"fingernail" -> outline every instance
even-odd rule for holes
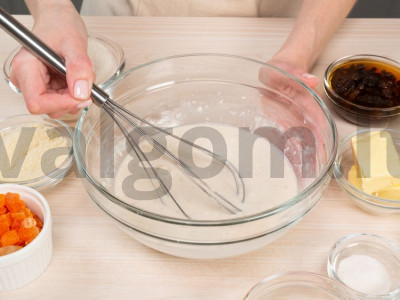
[[[77,107],[78,108],[80,109],[83,108],[90,106],[92,104],[92,100],[88,100],[86,101],[85,101],[81,103],[78,104]]]
[[[74,85],[74,97],[78,99],[88,99],[90,95],[89,94],[89,86],[88,81],[84,80],[77,80]]]
[[[312,74],[307,73],[303,73],[301,76],[309,79],[310,78],[314,78],[317,77]]]

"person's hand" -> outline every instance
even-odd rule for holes
[[[278,68],[293,76],[302,82],[302,84],[281,72],[271,67],[262,67],[259,71],[259,79],[261,83],[265,84],[265,89],[261,88],[260,91],[264,114],[273,123],[280,134],[274,134],[268,137],[277,147],[283,151],[293,166],[296,174],[307,178],[315,176],[317,168],[318,162],[324,161],[325,157],[323,131],[326,126],[326,116],[315,98],[315,94],[303,86],[303,84],[312,89],[316,87],[318,83],[318,78],[308,73],[306,69],[293,63],[276,60],[272,60],[267,63]]]
[[[28,110],[33,114],[47,114],[53,118],[57,118],[66,113],[77,113],[81,108],[91,104],[90,95],[91,87],[95,77],[90,59],[87,54],[87,33],[85,25],[72,4],[67,3],[42,6],[34,15],[35,22],[32,31],[44,42],[65,60],[67,72],[66,80],[49,69],[25,49],[21,49],[12,62],[12,70],[10,78],[14,85],[20,89],[24,97]]]
[[[313,89],[318,85],[318,79],[315,75],[310,74],[302,67],[293,63],[272,59],[267,63],[282,70],[298,79],[301,83],[292,79],[284,74],[272,68],[261,68],[259,72],[259,80],[267,86],[282,94],[284,97],[274,98],[279,102],[284,103],[288,112],[293,113],[297,110],[295,109],[291,109],[292,106],[300,107],[309,113],[316,121],[316,123],[322,125],[325,119],[319,106],[315,98],[302,84],[306,85],[308,88]],[[291,123],[290,118],[287,122]]]
[[[317,86],[319,81],[317,77],[315,75],[308,73],[308,71],[303,67],[297,64],[290,62],[273,59],[269,61],[268,60],[268,64],[272,65],[292,75],[304,83],[310,88],[313,89]]]

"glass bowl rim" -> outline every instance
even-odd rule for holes
[[[14,182],[0,180],[0,184],[15,184],[27,186],[34,189],[41,189],[50,185],[53,184],[55,179],[62,179],[73,165],[74,158],[73,141],[73,134],[72,130],[66,123],[61,120],[57,119],[52,119],[47,116],[43,114],[39,115],[25,114],[19,114],[11,116],[8,117],[0,118],[0,124],[7,121],[18,118],[24,118],[28,120],[24,121],[27,123],[38,123],[37,119],[30,122],[27,118],[39,118],[43,121],[53,123],[51,127],[57,128],[56,124],[57,125],[61,125],[62,128],[65,129],[68,134],[68,136],[71,140],[71,148],[66,159],[65,159],[60,167],[52,171],[47,175],[32,179],[23,181],[12,181]]]
[[[106,35],[95,32],[88,32],[87,37],[99,41],[104,44],[112,48],[116,51],[117,55],[117,62],[116,67],[114,71],[107,80],[98,85],[104,89],[105,89],[119,77],[122,73],[125,67],[126,63],[126,59],[124,51],[120,45],[115,42],[110,38]],[[3,75],[4,79],[10,88],[16,93],[21,94],[21,91],[12,83],[10,79],[11,65],[13,59],[23,46],[18,45],[16,48],[12,49],[5,60],[3,66]]]
[[[339,163],[338,159],[342,157],[343,151],[349,148],[345,146],[350,142],[352,137],[357,135],[366,133],[372,131],[383,131],[394,132],[400,135],[400,130],[393,129],[389,128],[370,128],[356,131],[350,134],[343,138],[338,147],[338,149],[334,164],[333,165],[333,173],[334,177],[339,184],[344,190],[357,198],[357,200],[382,208],[396,210],[400,209],[400,207],[390,207],[379,204],[375,202],[369,202],[372,201],[377,201],[382,203],[393,204],[400,204],[400,200],[393,200],[382,198],[377,197],[367,193],[357,188],[350,183],[345,175],[341,172],[341,159]],[[354,193],[362,194],[360,195],[367,199],[369,200],[362,199]]]
[[[200,242],[192,241],[188,241],[181,239],[176,239],[168,237],[159,236],[142,230],[136,227],[128,222],[123,220],[110,212],[98,203],[94,201],[98,208],[115,222],[117,222],[119,226],[123,226],[138,233],[154,240],[170,243],[182,245],[197,246],[208,247],[208,246],[212,247],[216,246],[237,244],[256,240],[281,231],[283,230],[287,230],[301,219],[307,214],[309,210],[302,213],[302,214],[278,227],[275,227],[272,229],[258,234],[247,238],[243,238],[229,241],[214,242],[210,243],[205,241]],[[215,224],[223,226],[227,224]],[[200,224],[206,226],[209,224]],[[190,224],[182,224],[185,225],[192,225]]]
[[[118,54],[118,64],[117,62],[116,68],[113,74],[104,82],[98,85],[102,88],[105,89],[116,80],[118,80],[119,77],[122,73],[125,67],[126,61],[126,59],[124,51],[121,46],[106,35],[105,35],[98,33],[92,32],[88,32],[88,38],[93,38],[99,40],[104,43],[113,48]]]
[[[170,217],[150,212],[128,205],[113,195],[98,182],[87,172],[84,161],[80,156],[79,151],[74,151],[75,159],[78,165],[78,169],[88,182],[115,204],[132,212],[153,220],[174,224],[193,226],[226,226],[240,224],[258,220],[282,212],[298,203],[314,191],[329,173],[334,162],[336,155],[338,146],[337,139],[337,129],[333,118],[329,110],[321,98],[310,88],[294,76],[272,65],[254,59],[241,56],[227,54],[213,53],[192,53],[188,54],[175,55],[161,58],[134,67],[121,74],[118,79],[110,84],[106,89],[109,90],[131,74],[148,66],[167,61],[184,58],[197,57],[207,57],[235,59],[240,60],[267,67],[279,72],[293,80],[306,89],[317,102],[322,110],[330,127],[333,142],[331,150],[331,157],[328,157],[326,165],[312,183],[299,193],[282,204],[271,209],[255,214],[248,216],[223,220],[192,220]],[[89,108],[85,108],[77,122],[73,137],[73,141],[74,149],[79,143],[79,138],[83,121]]]
[[[364,233],[353,233],[345,236],[339,239],[332,247],[328,255],[327,266],[328,275],[331,279],[339,281],[349,289],[355,294],[364,298],[369,298],[376,299],[376,297],[381,297],[384,299],[391,299],[395,296],[400,294],[400,285],[393,291],[389,293],[375,295],[367,294],[354,290],[344,283],[339,277],[334,266],[334,262],[336,257],[340,254],[343,249],[339,251],[336,250],[344,244],[352,241],[353,240],[361,239],[360,243],[361,242],[367,242],[362,238],[369,238],[373,240],[368,242],[377,245],[383,245],[391,249],[385,251],[386,254],[389,250],[392,256],[397,256],[398,261],[400,267],[400,247],[396,244],[389,240],[383,237],[374,234]]]
[[[400,109],[400,105],[392,107],[386,108],[377,108],[359,105],[349,101],[342,97],[337,94],[331,87],[328,80],[331,73],[333,69],[339,65],[344,62],[350,62],[364,59],[372,61],[379,61],[381,60],[390,63],[392,67],[397,68],[400,72],[400,63],[393,59],[386,57],[378,55],[368,54],[357,54],[355,55],[351,55],[345,56],[335,60],[328,66],[324,74],[324,89],[327,95],[327,97],[332,103],[341,108],[344,109],[342,105],[333,98],[329,96],[328,92],[333,94],[337,98],[347,105],[353,108],[360,109],[365,111],[374,112],[390,112],[399,110],[399,111],[391,115],[379,116],[381,118],[388,117],[392,117],[400,114]],[[351,110],[350,112],[357,115],[373,117],[373,116],[364,114],[366,113],[355,112]]]
[[[266,283],[270,283],[271,281],[276,280],[283,279],[287,281],[283,282],[287,287],[288,282],[290,284],[293,280],[289,277],[294,276],[300,276],[303,280],[296,280],[296,282],[300,282],[309,283],[312,281],[311,283],[313,287],[321,287],[320,284],[315,282],[317,280],[324,280],[326,283],[338,285],[347,295],[346,296],[351,297],[355,300],[357,299],[354,294],[354,292],[341,282],[333,279],[327,276],[312,272],[296,271],[289,272],[274,274],[268,277],[263,279],[253,286],[247,293],[244,300],[250,300],[253,295],[257,290],[262,288]]]

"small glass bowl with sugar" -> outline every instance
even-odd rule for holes
[[[126,60],[124,52],[121,46],[106,36],[96,33],[89,33],[88,38],[88,55],[92,62],[93,69],[96,74],[96,79],[95,83],[104,89],[105,89],[121,75],[124,69]],[[4,79],[12,90],[21,95],[21,92],[11,81],[10,77],[12,69],[12,62],[17,53],[20,51],[21,47],[18,47],[12,50],[6,59],[3,66],[3,71]],[[73,121],[77,120],[80,114],[66,114],[60,118],[65,121]]]
[[[380,236],[369,234],[360,233],[346,236],[342,238],[334,245],[329,254],[327,266],[329,277],[339,281],[345,285],[355,293],[360,299],[383,300],[388,300],[399,299],[400,295],[400,248],[390,241]]]
[[[88,55],[91,59],[96,76],[96,82],[101,88],[106,89],[112,82],[116,80],[123,70],[125,66],[125,55],[123,50],[120,45],[119,45],[106,36],[96,33],[89,33],[88,40]],[[10,52],[3,65],[3,73],[5,80],[13,91],[20,93],[22,92],[10,81],[10,76],[12,69],[12,62],[17,53],[20,51],[21,47],[17,47]]]

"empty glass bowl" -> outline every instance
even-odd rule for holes
[[[83,177],[84,187],[94,202],[127,233],[142,243],[160,251],[182,257],[207,259],[228,257],[252,251],[266,245],[280,236],[307,214],[323,195],[330,181],[331,176],[329,171],[335,157],[337,144],[335,124],[329,112],[319,97],[309,88],[290,75],[270,65],[246,58],[227,55],[205,54],[194,54],[166,58],[139,66],[122,74],[119,80],[109,86],[108,90],[115,101],[147,121],[166,129],[172,129],[184,125],[204,126],[215,124],[244,129],[269,141],[284,152],[294,171],[296,191],[291,197],[281,199],[271,190],[263,194],[256,188],[253,193],[258,193],[269,207],[261,206],[251,213],[227,214],[222,217],[207,218],[192,216],[191,220],[179,214],[169,214],[175,208],[172,204],[161,205],[159,210],[144,207],[148,202],[137,204],[126,198],[117,196],[116,187],[126,181],[116,176],[120,167],[130,154],[127,150],[125,138],[106,113],[94,105],[84,111],[78,122],[74,137],[74,148],[78,168]],[[240,143],[242,159],[251,159],[251,150],[247,147],[253,143],[247,140]],[[241,173],[244,178],[251,162],[240,165]],[[197,188],[188,198],[195,200],[202,192]],[[270,169],[274,176],[279,176],[279,166]],[[136,121],[145,130],[151,129],[142,122]],[[247,204],[246,199],[244,203],[234,203],[243,208]],[[282,158],[277,157],[274,163],[278,163]],[[254,169],[262,163],[255,162]],[[134,170],[131,179],[138,173]],[[133,128],[126,127],[131,133]],[[257,186],[265,185],[264,181]]]
[[[318,274],[302,272],[291,272],[287,273],[274,275],[263,280],[251,289],[244,299],[245,300],[295,300],[356,300],[358,299],[346,286],[339,282]]]

